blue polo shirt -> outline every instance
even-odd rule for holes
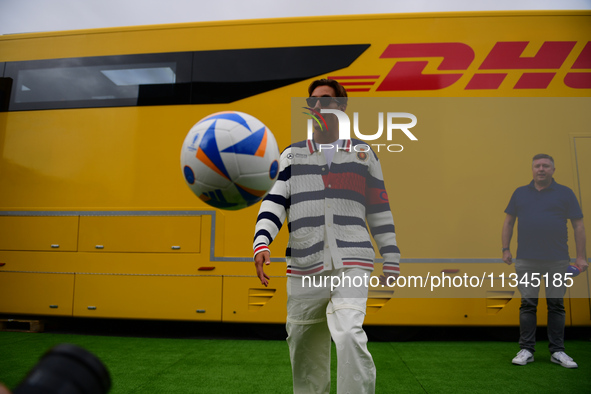
[[[518,247],[516,257],[520,259],[565,260],[569,259],[567,242],[568,238],[567,219],[581,219],[583,215],[575,195],[571,189],[557,183],[553,179],[550,186],[540,191],[536,190],[533,179],[529,185],[517,188],[513,194],[505,212],[518,218]]]

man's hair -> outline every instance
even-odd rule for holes
[[[335,92],[336,97],[339,98],[338,103],[346,105],[348,100],[347,90],[337,81],[333,79],[320,79],[312,82],[309,86],[308,91],[310,97],[312,93],[318,86],[328,86],[333,88]]]
[[[544,154],[538,154],[533,157],[532,162],[541,159],[549,159],[552,163],[554,166],[554,160],[550,155]]]

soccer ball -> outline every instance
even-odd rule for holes
[[[202,119],[191,128],[184,141],[181,153],[181,167],[185,181],[191,190],[203,201],[216,208],[231,210],[238,210],[255,204],[265,196],[273,185],[278,176],[280,155],[277,143],[271,131],[261,122],[252,116],[241,112],[230,111],[215,113]]]

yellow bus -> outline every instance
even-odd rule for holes
[[[416,280],[404,288],[375,288],[370,291],[366,324],[388,326],[446,325],[518,326],[519,292],[508,281],[514,269],[502,263],[500,235],[506,205],[514,188],[529,183],[531,159],[536,153],[551,153],[557,164],[556,180],[574,190],[588,219],[591,205],[591,11],[529,11],[404,14],[298,18],[164,25],[0,36],[0,315],[20,315],[263,323],[285,322],[286,284],[284,251],[288,235],[284,229],[272,245],[271,286],[261,287],[252,262],[252,238],[259,204],[239,211],[223,211],[204,204],[186,187],[179,165],[180,149],[187,132],[200,119],[214,112],[233,110],[252,114],[271,128],[281,149],[292,143],[292,99],[305,96],[310,81],[320,78],[336,78],[347,88],[351,99],[389,99],[396,111],[416,115],[415,142],[398,135],[402,152],[380,154],[402,255],[400,275]],[[587,272],[574,279],[566,305],[568,326],[591,326],[590,276]],[[455,278],[476,278],[468,296],[433,286],[433,277],[448,277],[453,288]],[[570,231],[571,257],[575,251]]]

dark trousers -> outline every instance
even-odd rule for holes
[[[516,259],[515,266],[517,275],[518,287],[522,297],[520,311],[520,348],[535,353],[537,318],[537,308],[540,288],[544,286],[548,312],[547,333],[549,341],[549,349],[551,353],[564,351],[564,340],[565,312],[563,299],[566,289],[565,273],[569,264],[568,260],[555,261],[520,259]],[[547,275],[548,281],[543,277]]]

